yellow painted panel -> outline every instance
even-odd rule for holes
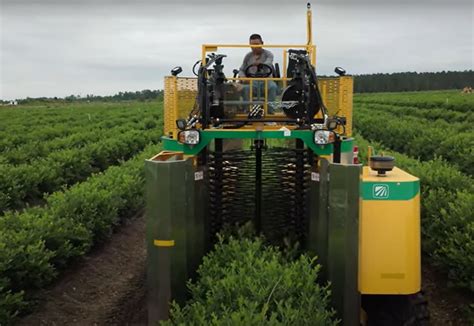
[[[421,279],[420,234],[420,198],[418,193],[413,199],[405,201],[401,200],[361,200],[361,209],[359,243],[359,289],[362,294],[410,294],[420,291]]]
[[[173,240],[154,240],[154,245],[158,247],[171,247],[175,246],[175,241]]]
[[[176,126],[176,120],[179,119],[187,118],[194,105],[197,94],[197,78],[167,76],[165,77],[164,102],[164,135],[177,139],[178,130]]]
[[[329,115],[331,116],[335,115],[346,118],[346,136],[352,136],[352,121],[353,99],[353,76],[341,76],[343,77],[319,78],[319,84],[318,84],[324,103],[328,110]],[[337,132],[343,134],[343,127],[338,127]]]

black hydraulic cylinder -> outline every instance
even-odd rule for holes
[[[333,164],[334,163],[341,163],[341,140],[338,138],[336,138],[336,140],[334,143]]]

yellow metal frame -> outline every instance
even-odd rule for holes
[[[309,5],[308,7],[307,12],[307,44],[285,44],[261,45],[239,44],[206,44],[202,45],[201,62],[205,62],[207,53],[210,52],[216,52],[220,48],[260,48],[264,47],[269,48],[279,48],[283,49],[283,58],[286,58],[285,54],[288,49],[292,48],[296,48],[305,49],[310,56],[312,65],[316,66],[316,47],[313,43],[312,38],[312,12]],[[285,60],[284,64],[283,71],[286,71],[286,65],[285,67],[286,60]]]
[[[197,95],[197,78],[193,77],[183,77],[165,76],[164,103],[164,134],[169,137],[176,139],[178,131],[176,124],[176,119],[185,119],[193,108]],[[347,136],[352,136],[352,118],[353,80],[352,76],[343,76],[341,77],[319,78],[319,88],[324,102],[328,110],[329,116],[336,115],[345,117],[347,122],[345,127]],[[235,81],[239,80],[252,82],[255,81],[263,81],[265,84],[265,113],[267,113],[268,87],[267,82],[271,80],[276,81],[281,81],[284,85],[290,78],[282,77],[284,78],[228,78],[228,80]],[[284,114],[275,114],[271,117],[285,119]],[[235,118],[244,118],[247,116],[237,114]],[[250,87],[250,100],[252,100],[252,87]],[[342,127],[339,127],[338,132],[343,133]]]
[[[194,105],[197,94],[197,79],[184,77],[165,76],[164,108],[165,124],[164,129],[165,135],[176,139],[178,130],[176,126],[176,120],[186,118]],[[291,79],[286,74],[288,62],[287,57],[289,49],[305,49],[310,56],[312,65],[316,66],[316,47],[313,43],[312,24],[312,11],[308,6],[307,15],[307,40],[306,44],[282,44],[260,45],[238,44],[206,44],[202,45],[202,62],[205,62],[206,56],[209,52],[215,52],[219,49],[232,48],[252,48],[256,47],[279,48],[283,50],[282,78],[227,78],[228,80],[236,82],[248,82],[250,85],[250,100],[253,101],[253,83],[256,81],[264,81],[264,113],[268,114],[268,81],[272,81],[281,82],[283,88],[287,86],[287,82]],[[329,116],[336,115],[345,117],[347,121],[345,132],[348,136],[352,135],[352,114],[353,80],[352,76],[341,76],[343,77],[325,78],[320,78],[319,82],[319,86],[323,100],[328,110]],[[247,116],[242,114],[237,114],[235,118],[244,118]],[[283,114],[276,114],[271,117],[277,118],[280,116],[284,118]],[[339,126],[338,132],[343,134],[343,128]]]
[[[201,58],[202,62],[205,62],[207,53],[214,52],[218,51],[218,49],[227,48],[263,48],[276,48],[283,49],[283,57],[284,59],[288,49],[305,49],[310,56],[312,65],[316,65],[316,46],[311,44],[304,45],[300,44],[292,44],[294,45],[286,44],[274,44],[268,45],[264,44],[260,45],[240,44],[203,44],[202,49]],[[286,71],[286,59],[283,64],[283,71]]]
[[[197,79],[184,77],[167,76],[165,79],[165,86],[164,99],[165,103],[164,114],[165,118],[164,127],[164,131],[166,136],[176,139],[178,131],[176,124],[176,120],[186,118],[194,105],[197,94]],[[283,78],[227,78],[228,80],[236,82],[248,82],[250,85],[250,101],[253,101],[253,83],[256,81],[264,81],[264,113],[268,114],[268,81],[280,81],[283,87],[286,87],[289,80],[286,73],[288,62],[287,58],[289,49],[305,49],[309,55],[313,65],[316,66],[316,47],[313,43],[312,24],[312,11],[308,6],[307,15],[307,40],[306,44],[282,44],[260,45],[238,44],[206,44],[202,45],[202,62],[205,62],[208,53],[217,51],[224,48],[247,48],[251,47],[280,48],[283,52],[282,70],[283,74]],[[323,100],[328,110],[329,116],[336,115],[345,117],[347,122],[345,130],[345,135],[352,136],[352,114],[353,80],[352,76],[342,76],[344,77],[324,78],[319,78],[319,86]],[[285,118],[284,114],[273,114],[272,118]],[[237,114],[235,118],[246,118],[245,114]],[[343,133],[343,128],[339,126],[338,133]]]

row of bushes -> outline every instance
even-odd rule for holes
[[[420,161],[399,153],[384,148],[382,144],[374,142],[370,143],[358,134],[355,139],[359,147],[360,156],[364,161],[367,154],[366,149],[370,145],[386,154],[395,157],[397,166],[420,178],[421,188],[422,240],[422,248],[431,258],[433,263],[443,269],[447,274],[452,284],[474,291],[474,231],[474,183],[472,178],[461,173],[454,167],[439,159],[435,159],[427,161]]]
[[[438,123],[444,121],[452,126],[455,123],[460,123],[468,127],[470,127],[466,125],[474,123],[474,113],[470,112],[461,112],[448,110],[440,108],[424,109],[420,109],[416,107],[406,106],[398,106],[393,104],[373,103],[368,103],[358,102],[358,106],[362,105],[371,110],[388,112],[395,114],[399,117],[403,117],[407,116],[427,119],[428,124],[435,122]]]
[[[188,285],[192,298],[185,306],[181,307],[175,303],[172,307],[170,320],[160,325],[253,325],[336,325],[335,312],[329,308],[329,298],[330,292],[328,286],[320,286],[317,282],[320,266],[315,264],[315,259],[304,255],[294,260],[289,260],[275,247],[265,246],[261,239],[240,239],[219,237],[219,241],[213,250],[204,259],[198,270],[198,280]]]
[[[18,209],[23,207],[27,204],[35,204],[42,200],[45,193],[51,193],[58,190],[64,186],[68,186],[85,179],[93,173],[102,171],[111,165],[115,165],[122,160],[126,160],[142,150],[149,142],[158,142],[162,132],[155,129],[145,131],[141,130],[131,130],[127,132],[110,135],[108,139],[104,139],[81,148],[64,150],[53,152],[45,158],[34,161],[30,164],[11,165],[7,164],[0,164],[0,213],[10,209]]]
[[[7,325],[13,322],[16,316],[28,306],[32,291],[44,287],[56,277],[59,271],[74,258],[84,255],[94,243],[109,236],[114,226],[120,223],[122,219],[133,215],[144,206],[144,177],[143,160],[159,152],[159,146],[151,145],[134,158],[120,165],[108,168],[105,172],[91,176],[87,181],[75,185],[65,191],[56,192],[48,197],[44,208],[34,207],[20,212],[9,212],[0,219],[0,325]]]
[[[47,156],[52,152],[66,149],[79,148],[102,139],[106,139],[118,134],[131,130],[141,130],[152,129],[149,127],[156,127],[156,122],[150,123],[122,121],[118,120],[115,127],[105,128],[100,124],[96,124],[92,126],[85,126],[82,128],[78,128],[72,133],[67,136],[54,138],[48,141],[42,141],[33,139],[17,147],[11,148],[2,152],[0,156],[0,164],[23,164],[31,162]]]
[[[141,106],[123,105],[116,104],[113,106],[110,103],[96,104],[92,107],[80,105],[64,106],[59,106],[53,109],[41,108],[30,108],[0,110],[0,151],[4,152],[24,145],[32,141],[49,141],[58,138],[62,138],[78,132],[82,132],[96,128],[112,128],[118,125],[129,122],[139,122],[149,118],[156,119],[160,116],[158,110],[161,104],[155,103]],[[9,122],[4,124],[2,122]]]
[[[470,112],[474,106],[474,97],[470,94],[463,94],[458,90],[454,90],[450,91],[439,91],[417,92],[385,93],[369,93],[359,94],[354,98],[355,102],[364,103],[391,104],[401,106],[415,106],[419,108],[426,109],[439,108],[462,112]]]
[[[119,114],[135,115],[139,110],[147,110],[160,105],[160,102],[146,103],[129,102],[131,103],[106,103],[80,104],[62,103],[50,106],[41,105],[31,106],[18,106],[7,108],[3,107],[0,113],[1,118],[8,119],[9,124],[4,125],[0,125],[0,132],[6,131],[13,129],[35,130],[44,126],[62,124],[66,123],[71,126],[78,126],[83,125],[87,121],[91,122],[108,120],[115,117]]]
[[[461,171],[470,175],[474,175],[474,135],[470,129],[458,130],[451,128],[449,123],[441,121],[429,124],[429,121],[414,117],[400,117],[382,110],[369,109],[359,105],[354,112],[354,126],[361,135],[368,139],[374,140],[382,142],[385,146],[397,151],[422,160],[430,160],[436,157],[441,157],[446,160],[454,166],[458,167]]]

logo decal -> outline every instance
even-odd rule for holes
[[[384,184],[377,184],[373,185],[373,197],[376,198],[381,199],[388,198],[389,196],[389,189],[388,185]]]
[[[194,178],[195,176],[195,181],[202,180],[204,179],[204,176],[203,171],[197,171],[196,173],[195,171]]]
[[[319,173],[315,172],[311,172],[311,180],[314,181],[320,181],[320,177]]]

